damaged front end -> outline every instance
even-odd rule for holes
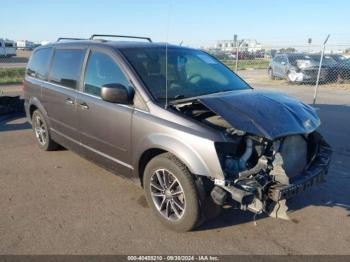
[[[331,154],[331,149],[319,133],[315,132],[307,135],[295,135],[285,137],[272,141],[251,136],[246,136],[242,138],[246,148],[243,154],[228,154],[218,150],[226,176],[226,180],[214,180],[215,186],[211,194],[214,201],[218,204],[224,204],[229,197],[240,204],[241,209],[245,210],[249,210],[255,213],[260,213],[264,212],[273,217],[287,219],[286,210],[287,212],[286,200],[306,190],[310,187],[324,181],[324,176],[327,175]],[[240,155],[239,159],[236,155]]]
[[[210,194],[216,204],[221,205],[231,200],[238,204],[242,210],[248,210],[258,214],[264,212],[274,217],[287,219],[287,212],[286,200],[306,190],[310,187],[324,181],[324,176],[327,174],[331,156],[331,148],[316,130],[320,124],[320,120],[312,108],[302,103],[297,100],[281,94],[254,91],[250,90],[207,96],[198,98],[197,100],[178,107],[183,113],[207,125],[222,131],[226,138],[226,142],[219,142],[215,143],[217,154],[225,175],[225,180],[214,179],[214,186]]]

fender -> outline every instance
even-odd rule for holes
[[[31,118],[30,115],[30,107],[34,105],[35,106],[39,109],[46,119],[48,122],[49,120],[49,118],[47,112],[44,107],[40,101],[37,97],[30,97],[29,101],[28,102],[28,106],[27,104],[25,111],[26,109],[26,113],[28,121],[28,122],[32,124]]]
[[[183,142],[179,139],[165,134],[151,134],[140,141],[136,145],[133,150],[134,154],[133,165],[135,168],[134,172],[138,174],[139,162],[143,153],[150,149],[161,149],[171,153],[177,157],[187,166],[191,173],[202,176],[212,177],[220,179],[225,178],[220,167],[219,170],[211,170],[204,159],[192,148],[188,145]],[[215,148],[212,141],[205,139],[200,138],[203,145],[205,147],[211,148],[215,151]],[[220,166],[219,162],[217,166]]]

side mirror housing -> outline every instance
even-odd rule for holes
[[[131,104],[133,100],[134,94],[134,90],[123,85],[118,83],[114,83],[116,84],[108,84],[103,86],[101,90],[101,98],[105,101],[113,103],[126,104]]]

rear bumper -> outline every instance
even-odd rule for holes
[[[302,192],[306,191],[308,189],[312,186],[324,181],[324,177],[327,175],[331,158],[332,151],[329,145],[322,139],[319,143],[319,149],[317,154],[314,159],[304,172],[300,175],[289,185],[277,184],[271,186],[268,191],[268,197],[272,200],[276,202],[285,199],[291,198]]]

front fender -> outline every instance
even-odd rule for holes
[[[139,156],[134,159],[134,167],[138,168],[138,164],[143,153],[150,149],[161,149],[171,153],[181,160],[188,168],[191,173],[202,176],[214,177],[220,179],[224,178],[217,155],[213,141],[192,135],[188,137],[181,137],[181,140],[178,138],[164,134],[151,134],[137,143],[134,156]]]

